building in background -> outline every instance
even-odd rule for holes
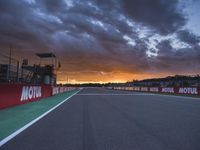
[[[36,56],[38,56],[40,58],[40,62],[37,64],[30,65],[28,62],[28,59],[23,59],[22,63],[15,59],[10,56],[5,56],[7,55],[0,54],[0,83],[16,83],[35,84],[41,84],[52,85],[56,85],[57,71],[60,67],[61,66],[60,61],[57,66],[57,57],[52,53],[37,53]],[[45,59],[45,61],[48,60],[48,63],[44,65],[43,66],[41,62]]]
[[[163,78],[157,78],[149,79],[138,81],[134,81],[129,84],[131,84],[135,86],[139,86],[156,87],[166,87],[183,86],[192,86],[197,87],[195,86],[200,86],[200,77],[199,75],[191,76],[176,75],[174,76],[170,76]]]

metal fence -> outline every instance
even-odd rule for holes
[[[0,53],[0,82],[18,82],[19,80],[20,74],[19,61],[15,59],[10,57],[5,54]]]

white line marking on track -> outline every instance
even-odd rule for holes
[[[134,94],[114,94],[110,93],[106,94],[102,93],[103,94],[97,93],[87,93],[83,94],[77,94],[77,96],[134,96],[139,95],[140,96],[151,95],[155,95],[153,94],[148,94],[144,93],[138,94],[140,93]]]
[[[19,129],[7,137],[0,141],[0,147],[9,141],[22,132],[35,123],[51,112],[61,105],[69,99],[75,95],[79,92],[81,91],[81,89],[75,93],[67,98],[63,101],[58,104],[49,110],[38,117],[24,126]]]

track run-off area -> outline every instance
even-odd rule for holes
[[[134,92],[107,90],[102,88],[85,88],[75,93],[70,98],[58,104],[44,115],[30,124],[23,130],[5,142],[0,146],[0,150],[84,150],[200,150],[200,98],[183,97],[166,95],[153,94]]]

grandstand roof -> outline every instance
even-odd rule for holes
[[[56,57],[55,54],[51,53],[36,53],[36,57],[37,56],[41,58],[55,58]]]

